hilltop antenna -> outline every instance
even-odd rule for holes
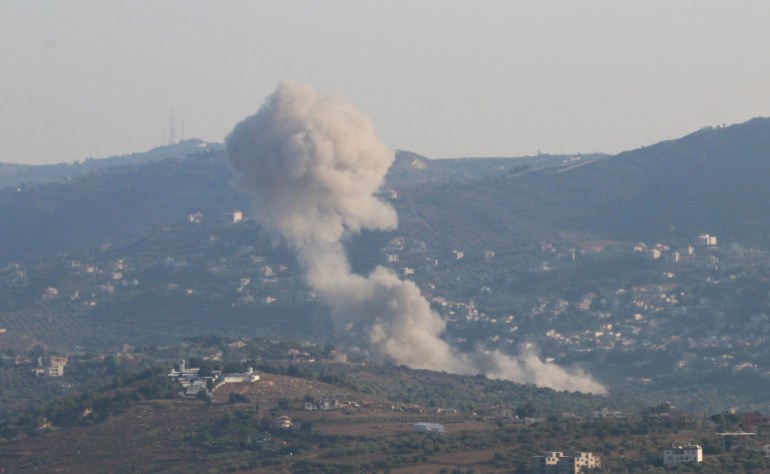
[[[180,142],[185,140],[185,126],[184,121],[182,121],[181,126]]]
[[[174,122],[174,110],[172,106],[170,113],[169,129],[168,138],[168,145],[172,145],[176,143],[176,132]]]

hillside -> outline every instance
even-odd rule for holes
[[[734,241],[767,246],[769,233],[761,204],[770,198],[764,178],[770,174],[770,119],[755,119],[745,123],[722,128],[701,130],[685,137],[613,156],[595,155],[433,160],[401,150],[389,173],[386,186],[399,191],[397,205],[402,232],[416,237],[427,229],[424,239],[444,241],[446,246],[498,247],[512,242],[525,246],[546,239],[557,239],[574,232],[602,239],[641,240],[678,236],[688,238],[700,232],[710,232]],[[220,219],[226,211],[249,208],[248,197],[235,191],[230,184],[232,174],[221,151],[213,150],[180,157],[181,149],[161,150],[133,158],[102,160],[104,168],[51,183],[28,184],[0,190],[0,236],[0,262],[17,262],[61,252],[80,251],[107,243],[129,242],[153,229],[173,224],[199,212],[207,219]]]
[[[498,246],[508,242],[556,239],[571,232],[579,232],[597,238],[636,241],[668,237],[690,238],[698,233],[709,232],[729,240],[768,247],[770,230],[763,204],[770,201],[770,189],[764,184],[770,174],[770,119],[758,118],[745,123],[721,128],[701,130],[678,140],[669,141],[584,164],[542,169],[508,178],[490,178],[482,183],[454,183],[449,185],[416,189],[403,193],[407,207],[417,209],[425,227],[461,242],[467,238],[467,229],[475,229],[474,238],[480,246]]]
[[[491,473],[530,472],[532,458],[554,449],[589,452],[601,457],[602,468],[609,472],[661,473],[661,452],[675,442],[696,442],[703,447],[704,461],[697,472],[770,472],[770,462],[755,450],[723,451],[714,429],[735,429],[749,420],[765,420],[757,413],[721,413],[707,418],[681,413],[665,403],[647,407],[622,405],[599,397],[550,391],[477,377],[463,377],[392,367],[364,367],[357,364],[312,363],[288,365],[294,376],[263,371],[255,383],[227,383],[218,387],[208,399],[184,399],[173,395],[175,382],[159,370],[148,370],[132,376],[123,376],[108,386],[58,398],[28,412],[19,421],[0,425],[0,452],[5,470],[16,473],[187,472],[303,473],[356,472],[484,472]],[[439,424],[443,431],[434,433],[417,432],[415,422]],[[767,439],[767,430],[762,428],[758,441]]]
[[[396,152],[396,160],[389,170],[387,178],[387,187],[402,188],[418,186],[427,184],[431,186],[450,183],[454,184],[491,178],[502,177],[526,174],[539,169],[557,167],[596,160],[607,155],[595,154],[571,156],[555,155],[542,155],[510,158],[504,157],[447,158],[437,159],[431,159],[412,152],[400,150]]]
[[[26,183],[0,189],[0,223],[8,223],[0,226],[0,263],[22,262],[59,253],[79,252],[106,244],[125,243],[144,236],[154,229],[176,225],[193,214],[200,214],[209,222],[225,221],[224,214],[235,209],[248,210],[249,198],[231,187],[232,173],[220,146],[211,145],[201,151],[198,142],[192,140],[179,145],[150,151],[146,153],[100,160],[91,160],[83,164],[40,166],[6,165],[26,169]],[[399,152],[388,178],[387,187],[399,189],[416,185],[434,185],[450,182],[474,182],[493,176],[505,176],[516,170],[530,170],[565,161],[564,157],[552,157],[433,160],[408,152]],[[66,172],[50,173],[55,167],[64,167]],[[21,175],[13,178],[14,183],[23,181]]]
[[[188,218],[190,214],[200,213],[208,219],[223,221],[225,212],[247,207],[247,200],[236,194],[229,184],[230,172],[220,152],[200,152],[185,158],[172,158],[133,165],[117,166],[56,182],[28,184],[13,188],[0,189],[0,239],[0,262],[24,261],[55,253],[76,252],[114,242],[127,242],[142,236],[152,229],[173,225]]]
[[[756,393],[765,393],[770,382],[768,271],[768,221],[760,203],[767,202],[769,120],[758,118],[742,125],[702,130],[686,137],[614,156],[549,157],[512,173],[518,159],[458,160],[438,161],[401,151],[388,179],[389,195],[399,214],[400,229],[387,233],[369,232],[345,242],[355,271],[364,274],[379,264],[414,282],[447,325],[443,339],[467,354],[481,347],[516,355],[525,346],[563,367],[583,369],[606,385],[612,395],[645,402],[667,400],[687,409],[716,411],[731,406],[765,410],[769,402]],[[292,252],[249,219],[249,198],[231,189],[231,173],[222,153],[215,151],[135,165],[114,167],[67,180],[0,190],[0,349],[10,368],[16,355],[54,353],[108,352],[120,347],[172,344],[184,338],[208,334],[233,337],[298,338],[339,345],[340,335],[330,322],[328,307],[306,285]],[[706,245],[697,237],[704,232],[718,236],[719,245]],[[244,209],[244,220],[233,223],[232,210]]]
[[[123,382],[83,393],[71,393],[27,413],[19,423],[0,426],[3,436],[15,436],[15,441],[0,438],[3,468],[16,472],[142,472],[235,472],[328,472],[339,468],[348,473],[356,464],[368,466],[367,471],[394,468],[416,468],[432,470],[455,464],[451,456],[465,456],[468,464],[489,472],[509,472],[514,463],[525,461],[537,448],[539,435],[527,441],[518,440],[518,433],[546,433],[535,424],[565,411],[585,417],[602,408],[618,409],[622,405],[596,396],[564,393],[473,377],[458,377],[400,368],[320,363],[293,365],[302,376],[262,372],[257,383],[227,383],[214,391],[209,401],[173,398],[173,382],[157,371],[147,371]],[[445,424],[446,432],[438,437],[413,432],[413,423],[426,420]],[[271,418],[280,415],[292,417],[292,428],[284,430],[269,427]],[[512,451],[514,442],[523,451],[507,460],[495,459],[495,453]],[[326,399],[333,401],[326,409],[306,410],[305,405]],[[428,448],[425,442],[431,439],[437,448]],[[517,424],[514,420],[517,412],[523,417]]]

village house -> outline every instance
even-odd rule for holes
[[[292,421],[290,417],[286,416],[279,416],[274,418],[271,422],[271,427],[274,429],[290,429],[292,425]]]

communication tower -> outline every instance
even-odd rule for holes
[[[171,107],[169,125],[168,141],[168,145],[174,145],[176,142],[176,133],[174,121],[174,111]]]

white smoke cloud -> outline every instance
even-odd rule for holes
[[[336,326],[355,341],[366,344],[378,357],[411,367],[465,374],[485,373],[489,376],[564,390],[604,393],[605,388],[584,373],[566,371],[555,364],[542,362],[534,353],[523,353],[515,359],[499,352],[476,351],[472,354],[459,353],[440,337],[445,329],[445,321],[430,306],[413,282],[400,280],[394,272],[384,267],[377,267],[367,276],[352,273],[342,241],[364,229],[391,230],[397,227],[397,214],[389,204],[376,196],[394,159],[394,153],[377,138],[370,120],[339,95],[315,92],[311,87],[285,80],[255,114],[238,123],[226,140],[227,153],[238,175],[238,185],[254,194],[254,207],[257,219],[266,227],[278,233],[295,251],[308,283],[328,303]]]

